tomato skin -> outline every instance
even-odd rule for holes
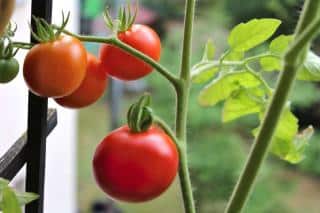
[[[111,132],[98,146],[95,153],[93,161],[93,168],[96,181],[103,191],[115,199],[130,202],[141,202],[150,200],[156,198],[168,188],[173,181],[177,173],[179,160],[178,152],[175,145],[172,141],[170,137],[165,134],[162,130],[155,126],[151,126],[147,131],[139,133],[132,133],[128,126],[124,126]]]
[[[79,88],[70,95],[60,98],[54,100],[60,105],[69,108],[80,108],[88,106],[92,104],[98,100],[103,94],[106,88],[107,84],[107,77],[103,70],[101,66],[100,60],[93,55],[87,52],[87,68],[85,77],[81,84]]]
[[[132,80],[136,80],[143,77],[151,72],[153,68],[141,60],[133,56],[117,47],[107,44],[103,44],[100,49],[100,58],[105,69],[108,74],[118,79],[127,81]],[[124,32],[118,34],[118,38],[123,42],[147,55],[157,61],[161,60],[160,59],[161,49],[161,42],[159,37],[155,31],[148,26],[135,24],[128,30]]]
[[[13,80],[17,75],[19,71],[19,65],[18,61],[14,58],[9,58],[11,59],[0,59],[0,83],[7,83]]]
[[[86,54],[86,50],[78,39],[68,36],[61,36],[60,38],[54,41],[35,45],[28,53],[24,62],[23,73],[25,81],[31,91],[37,95],[45,97],[52,97],[54,98],[66,96],[75,91],[80,85],[85,76],[87,63]]]

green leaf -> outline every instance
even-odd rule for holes
[[[39,195],[38,195],[34,193],[26,192],[16,192],[16,195],[18,199],[19,205],[22,206],[27,204],[39,198]]]
[[[229,61],[239,61],[243,59],[244,57],[244,52],[238,51],[236,51],[232,50],[234,51],[230,51],[224,59],[224,60]]]
[[[236,51],[244,52],[262,43],[271,37],[277,29],[281,23],[281,21],[276,19],[262,18],[264,19],[254,19],[246,23],[242,23],[233,28],[228,39],[228,42],[231,48],[232,49]]]
[[[288,48],[293,39],[293,36],[291,35],[281,35],[276,38],[270,43],[269,48],[270,53],[277,55],[280,57],[283,55]],[[264,71],[280,71],[282,67],[281,64],[281,60],[280,58],[272,57],[263,57],[265,58],[261,58],[260,61],[261,66]]]
[[[219,71],[219,67],[217,67],[217,63],[216,63],[204,61],[199,63],[192,68],[191,73],[192,82],[195,83],[204,83],[208,81],[214,77]]]
[[[246,71],[238,71],[236,72],[232,72],[220,75],[219,77],[215,79],[202,90],[198,98],[199,102],[202,106],[210,106],[214,105],[219,102],[228,98],[231,94],[233,92],[239,89],[244,88],[249,88],[256,87],[260,85],[260,81],[252,74]]]
[[[274,57],[271,57],[267,56],[269,57],[264,57],[260,59],[260,64],[264,72],[265,71],[269,71],[267,72],[276,71],[280,71],[282,67],[281,64],[281,60]]]
[[[205,49],[203,56],[202,61],[209,61],[214,59],[215,53],[215,49],[216,49],[214,45],[212,40],[210,39],[209,39],[206,44]]]
[[[260,112],[264,104],[263,96],[265,95],[265,91],[259,88],[251,88],[249,89],[242,89],[238,91],[233,93],[226,101],[224,105],[223,112],[223,116],[222,118],[223,122],[228,122],[243,116]]]
[[[9,183],[9,181],[3,178],[0,178],[0,191],[4,189],[3,188],[7,187]]]
[[[298,71],[297,78],[298,80],[311,81],[320,81],[320,57],[313,53],[314,52],[309,51],[307,55],[302,68]]]
[[[297,163],[301,162],[304,158],[304,152],[309,143],[308,143],[313,135],[314,131],[313,127],[311,126],[308,127],[299,134],[297,135],[296,136],[293,142],[294,146],[290,147],[292,148],[287,155],[285,159],[286,160],[292,163]]]
[[[304,157],[303,153],[306,146],[313,133],[313,128],[311,127],[308,128],[300,134],[298,136],[298,120],[295,116],[290,110],[290,106],[287,106],[281,116],[279,121],[275,132],[271,142],[271,152],[280,158],[293,164],[300,162]],[[257,136],[260,126],[253,131],[253,135]],[[263,117],[263,114],[260,115],[260,121]]]
[[[218,66],[217,68],[217,63],[211,62],[214,58],[215,52],[215,47],[212,41],[213,40],[208,40],[206,44],[203,56],[201,61],[197,64],[192,67],[191,72],[191,76],[193,83],[204,83],[206,82],[215,76],[215,75],[219,70]]]
[[[289,45],[293,40],[293,36],[291,35],[281,35],[277,37],[270,43],[269,49],[271,53],[275,54],[280,55],[284,54],[287,49],[288,49]]]
[[[22,212],[20,206],[19,207],[19,202],[16,196],[14,191],[9,187],[5,187],[3,190],[2,195],[2,209],[3,213],[20,213]]]

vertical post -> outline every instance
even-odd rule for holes
[[[27,142],[27,150],[28,156],[27,160],[26,183],[26,191],[36,193],[40,196],[39,199],[27,205],[26,204],[25,213],[42,213],[43,211],[45,172],[46,139],[47,125],[47,115],[48,99],[46,98],[39,97],[29,92],[28,107],[28,119]],[[51,22],[52,8],[52,0],[32,0],[32,15],[43,18],[49,23]],[[35,24],[32,19],[31,24],[32,28],[35,29]],[[32,42],[37,42],[32,38],[31,38]]]

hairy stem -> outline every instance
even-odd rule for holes
[[[189,172],[187,154],[187,146],[186,137],[187,139],[186,131],[187,125],[188,102],[190,91],[190,81],[191,77],[190,72],[191,63],[192,39],[193,27],[195,8],[195,0],[186,0],[185,14],[183,43],[182,58],[180,76],[180,80],[179,84],[175,86],[176,92],[177,101],[176,112],[176,133],[177,137],[182,143],[182,148],[180,152],[180,163],[179,172],[180,182],[182,193],[185,211],[187,213],[195,213],[195,206],[193,196],[192,189]]]
[[[307,0],[304,7],[299,23],[305,23],[303,24],[297,24],[300,29],[295,32],[302,32],[301,36],[297,36],[293,44],[286,54],[284,64],[283,71],[280,76],[273,96],[260,130],[249,155],[248,161],[231,197],[225,212],[228,213],[238,213],[242,211],[247,200],[256,178],[259,170],[265,158],[273,135],[277,126],[279,119],[287,101],[287,97],[294,82],[299,65],[297,61],[301,55],[305,51],[308,46],[311,39],[315,35],[316,31],[308,28],[307,31],[305,29],[320,11],[320,0]],[[301,48],[296,51],[298,45]],[[312,3],[313,7],[308,6]],[[313,26],[317,26],[314,23]]]

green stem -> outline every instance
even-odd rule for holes
[[[268,84],[261,76],[260,74],[256,72],[247,64],[245,65],[247,72],[248,72],[255,76],[256,79],[259,80],[265,89],[268,95],[270,96],[272,95],[272,91],[273,91]]]
[[[142,60],[151,66],[175,86],[177,86],[179,79],[167,69],[163,66],[150,57],[146,55],[132,47],[126,44],[120,40],[114,37],[100,37],[96,36],[80,35],[75,34],[70,32],[66,30],[63,30],[63,33],[70,35],[77,38],[82,41],[87,42],[91,42],[102,43],[111,44],[118,47],[123,50],[138,58]]]
[[[188,166],[187,153],[186,130],[188,107],[188,102],[190,91],[190,81],[191,77],[190,73],[191,63],[192,41],[193,26],[195,10],[195,0],[186,0],[185,14],[183,43],[182,56],[181,68],[180,73],[180,79],[179,84],[175,86],[177,100],[176,113],[176,133],[178,140],[182,142],[182,148],[180,152],[180,163],[179,172],[180,182],[182,193],[185,211],[187,213],[195,213],[195,208],[190,177]]]
[[[201,70],[196,73],[192,73],[192,76],[198,75],[200,73],[209,69],[217,68],[218,67],[223,68],[221,67],[238,66],[245,66],[253,62],[262,58],[268,57],[272,57],[276,58],[281,59],[281,56],[269,53],[265,53],[254,56],[253,56],[246,58],[242,61],[233,61],[217,60],[210,62],[204,66],[203,66]]]
[[[156,124],[163,129],[170,138],[174,141],[179,150],[180,153],[182,148],[181,142],[177,139],[177,138],[172,130],[166,122],[159,117],[155,115],[153,115],[154,123]]]
[[[280,76],[273,96],[260,130],[249,155],[248,161],[231,197],[225,212],[228,213],[238,213],[242,211],[247,200],[256,178],[259,170],[265,158],[278,122],[287,100],[287,97],[294,82],[298,68],[297,62],[304,48],[307,47],[311,39],[317,31],[309,28],[305,32],[305,29],[312,21],[314,17],[306,14],[307,13],[314,14],[314,16],[320,12],[320,0],[309,1],[307,0],[306,5],[312,4],[314,7],[305,6],[300,19],[299,23],[305,23],[298,32],[303,32],[294,42],[285,57],[283,71]],[[301,49],[296,49],[298,45]],[[316,23],[312,25],[315,28]],[[297,27],[301,26],[301,24]]]

